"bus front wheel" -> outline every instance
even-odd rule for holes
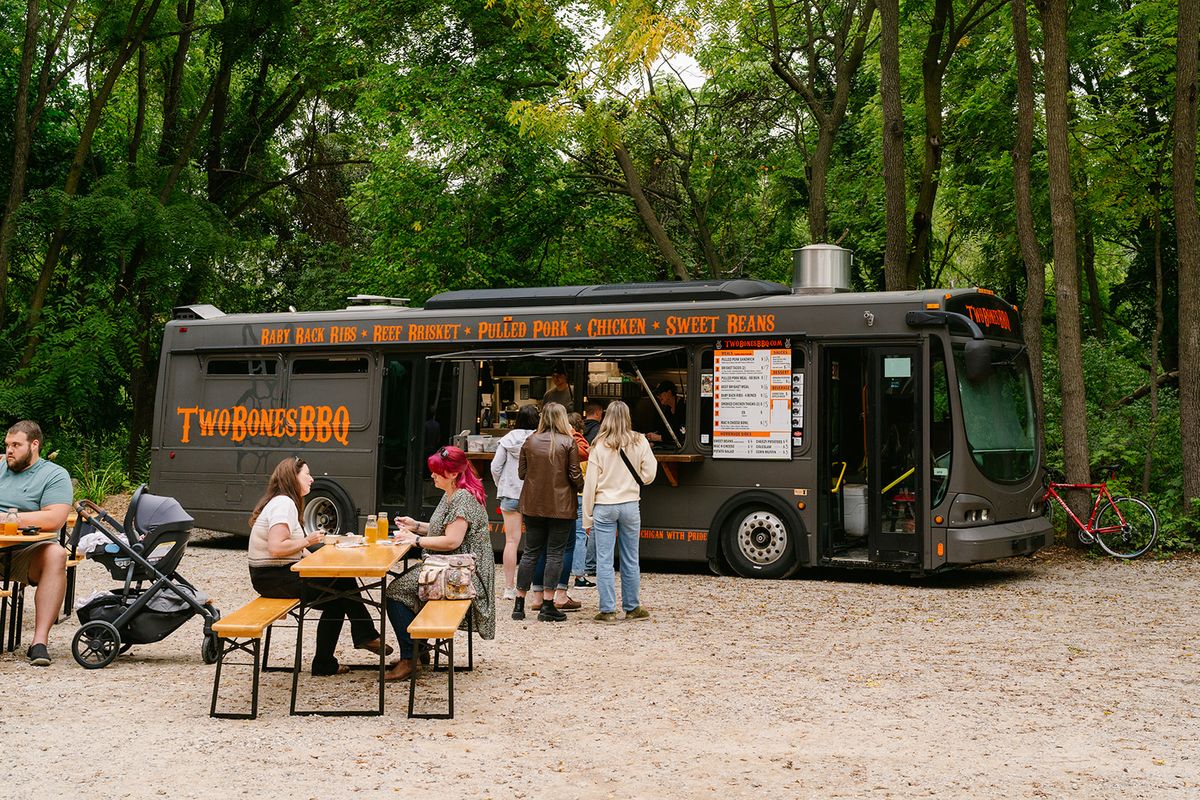
[[[746,508],[732,515],[724,528],[722,539],[724,555],[734,571],[742,577],[769,578],[780,578],[789,574],[794,566],[796,546],[796,537],[784,519],[774,510],[761,506]]]
[[[353,534],[357,532],[357,528],[353,506],[340,487],[332,485],[314,486],[305,500],[303,520],[305,530],[311,532],[322,528],[326,534],[333,535]]]

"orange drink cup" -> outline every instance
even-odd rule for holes
[[[389,534],[388,531],[388,519],[385,513],[379,513],[377,516],[377,541],[387,539]]]

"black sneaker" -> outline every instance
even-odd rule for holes
[[[565,614],[557,609],[553,601],[545,601],[542,605],[539,611],[538,620],[542,622],[561,622],[567,619]]]
[[[595,587],[596,583],[587,579],[586,577],[582,576],[576,576],[574,584],[576,588],[583,587]]]
[[[49,666],[52,662],[45,644],[32,644],[27,651],[27,656],[31,665],[41,667]]]

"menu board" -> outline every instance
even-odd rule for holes
[[[793,383],[790,348],[773,349],[719,349],[714,352],[713,423],[713,457],[732,459],[791,459],[793,423],[792,415]]]

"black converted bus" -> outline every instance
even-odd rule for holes
[[[1016,308],[984,289],[867,293],[839,291],[841,248],[816,246],[797,253],[798,286],[743,280],[447,292],[416,309],[378,299],[337,311],[227,315],[210,306],[185,306],[165,328],[153,435],[151,484],[155,492],[176,497],[204,527],[240,533],[272,467],[285,455],[304,455],[317,479],[304,511],[307,526],[346,531],[375,511],[427,519],[439,496],[424,467],[427,455],[446,443],[464,444],[495,501],[487,463],[520,406],[541,401],[555,364],[565,364],[576,411],[589,401],[626,400],[637,418],[660,413],[652,389],[673,383],[686,411],[676,432],[656,447],[660,475],[643,490],[641,546],[643,558],[706,562],[719,573],[781,578],[806,565],[882,568],[926,573],[1033,552],[1051,542],[1053,532],[1040,512],[1040,448],[1029,369]]]

